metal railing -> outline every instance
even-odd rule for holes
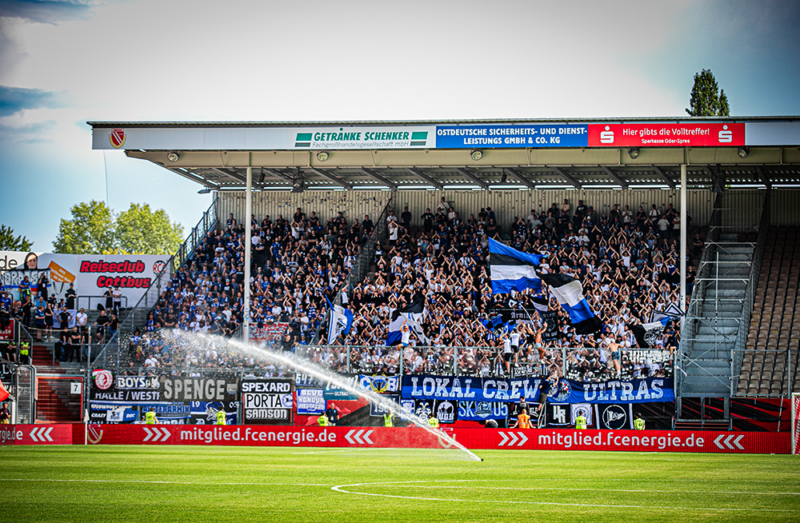
[[[176,270],[186,262],[193,254],[208,232],[216,226],[218,219],[215,199],[183,243],[171,257],[160,274],[154,278],[151,284],[139,300],[129,312],[124,319],[120,319],[119,329],[105,344],[101,350],[92,361],[99,361],[102,357],[102,365],[107,366],[111,357],[110,352],[115,348],[119,349],[121,335],[125,333],[133,333],[137,327],[142,325],[159,298],[163,288],[165,288]],[[117,353],[117,364],[119,356]]]
[[[78,296],[77,301],[77,309],[81,309],[81,300],[88,300],[88,304],[84,308],[87,310],[92,310],[92,300],[97,300],[96,303],[101,303],[105,307],[107,296]],[[121,306],[121,308],[128,309],[128,296],[122,296],[121,301],[124,305]]]
[[[530,352],[524,348],[516,361],[513,357],[506,368],[501,347],[431,346],[411,346],[404,348],[377,346],[360,346],[309,345],[296,347],[293,353],[280,353],[309,360],[336,372],[346,374],[433,375],[488,377],[540,377],[557,376],[579,381],[602,382],[619,379],[626,380],[648,377],[673,377],[672,352],[666,349],[630,349],[621,351],[619,375],[610,354],[603,361],[598,357],[595,361],[603,368],[587,369],[587,355],[592,351],[599,357],[599,349],[573,348],[553,348]],[[283,375],[292,373],[291,369],[283,369],[279,366],[269,370],[267,365],[224,367],[181,365],[161,365],[149,367],[140,363],[133,366],[108,366],[109,370],[128,375],[162,374],[183,375],[217,373],[233,373]],[[385,351],[379,360],[365,361],[364,353],[380,350]],[[482,364],[475,356],[481,353],[487,360]]]
[[[309,345],[297,348],[299,354],[342,373],[424,374],[491,377],[546,376],[558,376],[580,381],[607,381],[613,379],[633,379],[641,376],[643,367],[648,373],[664,371],[664,378],[673,376],[673,353],[666,349],[630,349],[621,351],[619,373],[610,353],[601,355],[605,350],[586,348],[552,348],[539,351],[523,347],[517,355],[512,355],[506,367],[502,347],[460,346],[416,346],[402,347],[339,345]]]

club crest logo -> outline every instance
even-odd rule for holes
[[[98,425],[89,425],[88,432],[88,441],[92,444],[96,444],[100,442],[103,436],[103,432],[102,428]]]
[[[166,262],[162,260],[159,260],[154,263],[153,268],[153,272],[155,275],[159,275],[163,272],[166,267]]]
[[[559,380],[554,387],[552,385],[548,394],[549,399],[555,402],[562,402],[566,401],[569,397],[570,393],[570,386],[567,380]]]
[[[112,372],[107,370],[93,370],[93,376],[95,380],[95,384],[99,390],[106,390],[110,388],[114,382]]]
[[[610,405],[603,411],[602,417],[604,425],[610,429],[616,430],[624,428],[627,424],[627,415],[624,409],[618,405]]]
[[[124,146],[127,137],[125,131],[122,129],[113,129],[109,135],[109,141],[112,147],[118,149]]]

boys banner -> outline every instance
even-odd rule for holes
[[[517,402],[523,398],[534,401],[538,400],[541,378],[525,377],[514,379],[482,378],[455,376],[438,376],[416,375],[414,376],[403,376],[401,392],[403,398],[419,400],[450,400],[480,402]],[[673,378],[648,378],[628,381],[614,380],[600,383],[584,382],[562,379],[549,387],[548,399],[552,402],[565,403],[638,403],[674,401]]]

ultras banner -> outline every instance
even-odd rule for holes
[[[541,378],[526,377],[513,379],[479,378],[469,377],[416,375],[418,376],[402,376],[402,397],[406,399],[424,400],[437,399],[482,402],[517,402],[523,398],[534,401],[538,400]],[[580,382],[563,379],[549,386],[548,399],[553,402],[566,403],[636,403],[674,401],[673,378],[648,378],[639,380],[625,381],[617,380],[599,383]]]

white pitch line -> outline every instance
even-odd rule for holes
[[[90,479],[37,479],[29,478],[5,479],[1,481],[34,482],[64,482],[87,483],[118,483],[127,484],[132,483],[136,484],[140,483],[145,484],[172,484],[202,486],[231,485],[231,486],[240,485],[275,486],[310,486],[329,487],[329,484],[282,483],[233,482],[211,483],[184,482],[178,481],[154,480],[112,480]]]
[[[704,494],[724,494],[739,495],[743,494],[762,495],[780,495],[795,496],[800,495],[800,492],[766,492],[744,491],[710,491],[684,490],[630,489],[587,488],[545,487],[502,487],[480,486],[470,487],[460,486],[433,485],[429,486],[406,484],[408,485],[387,485],[393,488],[443,489],[469,489],[494,490],[527,490],[534,491],[538,490],[559,491],[595,491],[612,492],[635,493],[666,493],[689,494],[693,493]]]
[[[553,502],[501,500],[484,500],[449,498],[432,498],[413,496],[406,496],[374,493],[356,492],[343,490],[347,487],[372,486],[383,486],[400,483],[412,483],[410,481],[394,482],[363,483],[333,486],[331,490],[342,493],[367,496],[426,501],[461,502],[474,503],[515,504],[523,504],[553,506],[569,506],[580,507],[645,509],[668,510],[705,511],[768,512],[797,512],[796,510],[786,509],[736,508],[659,506],[645,505],[621,505]]]
[[[290,454],[294,455],[322,454],[345,452],[375,451],[398,450],[394,448],[346,448],[348,449],[328,450],[323,451],[301,452],[296,452]]]

